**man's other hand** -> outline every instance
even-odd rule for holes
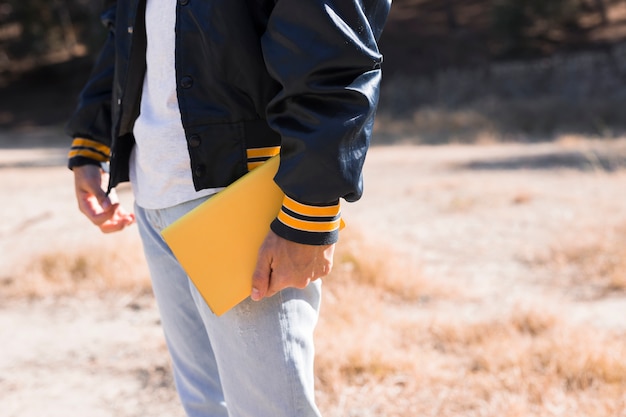
[[[95,165],[86,165],[73,168],[75,183],[75,189],[78,205],[81,212],[94,224],[99,227],[102,232],[109,233],[121,230],[134,223],[135,219],[134,215],[125,211],[117,202],[113,202],[105,192],[102,187],[104,173],[100,167]]]
[[[319,246],[299,244],[282,238],[270,230],[260,249],[256,267],[253,277],[253,286],[251,296],[253,300],[258,301],[266,297],[270,297],[287,287],[304,288],[311,282],[328,275],[332,268],[335,244]]]

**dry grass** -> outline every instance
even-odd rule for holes
[[[464,300],[457,295],[430,282],[415,269],[407,273],[398,268],[395,257],[380,258],[381,253],[365,246],[361,240],[352,240],[344,247],[349,253],[339,253],[337,273],[325,281],[325,299],[318,331],[317,383],[319,403],[327,416],[384,416],[388,417],[439,416],[501,416],[510,417],[533,416],[626,416],[626,343],[621,333],[569,325],[563,312],[555,308],[550,310],[540,303],[519,307],[501,317],[472,321],[448,312]],[[399,286],[394,276],[405,276],[410,285],[412,297],[403,297],[404,286]],[[348,274],[343,273],[344,262],[349,263]]]
[[[434,292],[438,294],[442,291],[452,291],[431,284],[421,276],[420,267],[417,261],[406,257],[399,257],[389,248],[384,246],[368,244],[360,234],[351,229],[342,230],[341,240],[336,253],[334,272],[328,280],[341,285],[352,285],[355,281],[361,286],[372,287],[376,293],[394,297],[400,300],[410,302],[420,302],[432,296]]]
[[[555,306],[549,309],[539,300],[534,304],[521,306],[499,317],[476,319],[454,314],[456,306],[468,301],[456,292],[429,280],[415,263],[400,259],[388,250],[369,245],[360,237],[347,230],[337,252],[335,272],[325,280],[325,295],[317,336],[317,394],[320,406],[326,417],[367,416],[403,417],[430,416],[452,417],[495,416],[502,417],[553,416],[626,417],[626,342],[623,334],[609,330],[575,326],[568,323],[565,313]],[[148,291],[149,283],[138,246],[104,248],[96,252],[87,247],[41,254],[25,269],[21,279],[5,285],[4,294],[33,297],[107,291]],[[577,254],[574,258],[591,271],[603,263]],[[593,259],[592,252],[619,246],[613,241],[602,246],[590,247],[585,251]]]
[[[583,328],[571,328],[551,317],[536,322],[538,312],[531,311],[496,320],[471,323],[447,320],[430,321],[408,318],[394,321],[383,316],[362,318],[348,327],[333,327],[332,343],[322,343],[319,348],[318,372],[321,403],[328,416],[362,415],[381,416],[535,416],[579,415],[590,416],[624,415],[624,393],[626,389],[626,346],[622,336]]]
[[[16,265],[12,274],[0,283],[3,295],[9,297],[32,298],[36,299],[41,297],[89,294],[104,292],[121,292],[144,293],[151,291],[151,284],[141,249],[136,243],[116,240],[102,246],[88,245],[71,248],[60,248],[34,255],[24,264]]]
[[[580,287],[583,292],[593,297],[601,297],[610,293],[621,292],[626,292],[626,223],[603,231],[594,231],[576,240],[567,240],[557,244],[544,256],[539,256],[534,260],[539,264],[548,266],[551,270],[554,277]]]

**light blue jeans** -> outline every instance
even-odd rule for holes
[[[190,417],[320,417],[315,403],[313,365],[314,354],[313,333],[318,317],[322,285],[319,280],[302,290],[288,289],[258,303],[247,299],[233,309],[218,318],[211,312],[160,236],[160,230],[205,200],[205,198],[192,201],[166,209],[150,210],[135,206],[135,212],[152,280],[166,341],[172,362],[176,387],[186,413]]]

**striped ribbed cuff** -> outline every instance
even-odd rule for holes
[[[304,204],[296,201],[287,196],[285,196],[281,210],[271,226],[272,230],[278,235],[288,240],[304,244],[315,245],[326,245],[335,243],[338,239],[338,234],[342,224],[341,220],[340,203],[338,202],[332,205],[318,206]]]
[[[68,166],[71,168],[75,166],[85,165],[87,163],[91,163],[98,164],[102,162],[106,162],[109,160],[110,148],[102,143],[90,139],[82,138],[75,138],[72,143],[72,145],[68,154],[69,161]]]

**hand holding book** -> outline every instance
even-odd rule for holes
[[[256,267],[253,276],[251,296],[253,300],[258,301],[265,297],[271,297],[282,289],[290,287],[305,288],[310,282],[328,275],[332,268],[335,244],[321,246],[305,245],[289,241],[282,238],[270,231],[264,241],[260,249]]]

